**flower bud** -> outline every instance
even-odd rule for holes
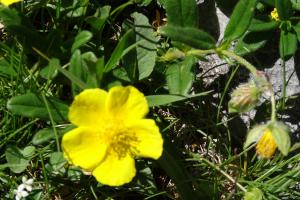
[[[290,139],[288,127],[281,122],[276,121],[274,122],[270,122],[266,124],[257,126],[250,130],[247,136],[247,138],[244,147],[248,147],[251,143],[256,142],[256,151],[259,156],[263,158],[267,158],[270,159],[274,154],[277,148],[278,148],[283,155],[287,155],[290,147]]]
[[[231,99],[228,104],[229,110],[230,113],[239,112],[247,112],[254,108],[258,101],[261,94],[261,92],[258,88],[254,82],[249,82],[240,85],[233,91],[231,95]]]

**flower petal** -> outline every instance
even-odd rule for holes
[[[151,119],[141,119],[136,122],[130,126],[130,129],[135,132],[138,142],[136,147],[138,152],[137,156],[153,158],[153,159],[157,159],[162,155],[163,149],[163,139],[159,131],[159,129],[155,123],[155,121]]]
[[[69,109],[69,119],[74,125],[81,126],[91,126],[100,125],[103,121],[103,116],[105,116],[105,103],[107,96],[107,92],[103,90],[96,88],[98,89],[87,89],[80,93],[79,95],[75,96],[75,98]]]
[[[100,183],[111,186],[119,186],[130,182],[136,174],[135,163],[134,159],[128,154],[127,153],[126,157],[120,159],[112,154],[108,154],[108,155],[105,159],[92,173],[93,175]]]
[[[95,129],[83,127],[79,127],[72,130],[68,132],[63,136],[62,143],[62,147],[67,160],[74,165],[78,166],[82,168],[87,171],[91,171],[102,161],[105,156],[107,147],[105,143],[101,139],[100,135]]]
[[[0,1],[3,5],[8,6],[15,3],[22,1],[20,0],[3,0],[1,1]]]
[[[110,89],[108,95],[107,102],[107,106],[108,112],[112,114],[112,116],[117,117],[119,118],[127,121],[139,119],[143,118],[149,111],[147,101],[144,95],[140,91],[135,88],[131,86],[124,87],[120,86],[117,86]]]

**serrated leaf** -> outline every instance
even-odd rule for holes
[[[49,114],[46,107],[42,97],[40,95],[32,93],[26,93],[28,94],[17,96],[12,98],[8,101],[7,106],[8,110],[15,114],[20,115],[27,117],[39,118],[47,120],[49,120]],[[67,105],[63,103],[59,100],[53,97],[48,97],[47,99],[50,111],[52,115],[54,121],[59,122],[63,121],[67,121],[68,107]]]
[[[201,30],[196,28],[186,27],[181,27],[169,25],[168,25],[161,28],[161,33],[171,38],[172,40],[181,42],[186,44],[194,48],[199,49],[211,49],[215,48],[215,46],[216,42],[212,36],[205,32]]]
[[[163,2],[164,7],[165,6],[168,19],[168,24],[171,25],[185,27],[198,27],[198,12],[197,5],[195,0],[168,0]]]
[[[252,19],[255,8],[256,5],[258,0],[240,0],[235,7],[228,23],[225,30],[224,36],[224,40],[227,41],[231,41],[236,39],[242,36],[247,30],[249,26]]]

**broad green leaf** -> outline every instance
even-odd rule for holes
[[[40,95],[31,93],[27,93],[27,94],[14,97],[9,100],[7,104],[7,108],[13,113],[19,115],[21,115],[27,117],[39,118],[47,120],[49,120],[49,114],[46,107],[42,97]],[[50,111],[55,122],[67,121],[68,107],[67,105],[63,103],[59,100],[53,97],[48,97],[47,99]]]
[[[251,32],[267,31],[275,29],[280,26],[280,22],[276,21],[269,21],[267,22],[256,19],[252,19],[251,23],[248,30]]]
[[[54,78],[55,78],[58,73],[58,69],[57,71],[58,66],[60,66],[60,63],[58,59],[51,59],[48,64],[49,65],[45,67],[40,71],[40,75],[44,78],[50,80]]]
[[[165,0],[163,4],[166,9],[168,20],[168,24],[174,26],[188,27],[192,27],[197,28],[198,26],[198,10],[197,5],[195,0]]]
[[[285,60],[289,59],[290,57],[294,55],[297,49],[297,45],[298,41],[297,42],[297,37],[296,33],[292,30],[291,31],[281,30],[280,38],[280,42],[279,47],[280,57]]]
[[[58,171],[58,170],[62,169],[67,162],[67,161],[64,157],[62,152],[54,152],[50,154],[50,158],[49,162],[51,166],[54,171]]]
[[[283,155],[287,155],[289,151],[291,144],[289,133],[289,130],[287,126],[281,122],[277,122],[270,124],[268,127],[270,130],[278,147],[278,148]]]
[[[279,19],[285,21],[283,20],[288,20],[292,15],[292,4],[290,0],[275,0],[275,4],[279,17]]]
[[[124,66],[132,82],[143,79],[149,76],[152,72],[155,65],[156,57],[156,44],[158,40],[155,36],[154,32],[149,22],[147,17],[142,14],[136,12],[131,15],[134,20],[133,27],[134,31],[128,41],[129,42],[128,46],[129,46],[137,42],[140,42],[136,47],[126,54],[123,58],[124,62]],[[133,25],[128,25],[131,26]]]
[[[92,16],[87,18],[86,20],[92,27],[98,31],[102,30],[105,24],[105,23],[109,16],[110,12],[111,6],[107,5],[97,9],[96,16]]]
[[[127,47],[129,37],[130,37],[133,31],[134,30],[130,29],[121,37],[116,47],[112,53],[111,56],[106,64],[104,68],[104,72],[108,72],[115,68],[120,60],[125,54],[124,53]]]
[[[7,162],[8,165],[12,172],[13,171],[15,173],[20,173],[24,171],[28,165],[30,160],[33,155],[35,151],[35,148],[32,146],[25,147],[24,150],[22,150],[15,146],[10,146],[6,149],[5,154]]]
[[[77,49],[82,46],[86,44],[92,37],[93,36],[91,32],[85,30],[80,32],[79,32],[75,38],[74,41],[73,46],[72,44],[71,51],[72,53]]]
[[[194,48],[199,49],[211,49],[215,48],[216,40],[215,42],[214,38],[207,33],[199,29],[195,28],[187,27],[183,27],[167,25],[167,26],[162,27],[161,30],[162,34],[166,35],[172,39],[172,40],[181,42],[186,44]]]
[[[194,74],[191,70],[196,61],[197,60],[193,57],[190,56],[185,58],[186,59],[182,61],[168,66],[167,70],[166,71],[166,79],[170,94],[187,95],[192,85],[194,78]]]
[[[269,32],[265,31],[263,32],[250,32],[246,33],[243,37],[239,39],[235,47],[234,52],[239,55],[244,55],[254,52],[264,46],[270,37],[272,33],[273,32]]]
[[[86,81],[87,75],[87,67],[84,63],[80,50],[77,49],[72,55],[70,61],[70,65],[68,69],[69,72],[80,80],[84,82]],[[81,89],[78,85],[73,82],[71,84],[71,88],[73,96],[74,96],[79,93],[80,93]]]
[[[65,15],[71,18],[80,17],[80,16],[84,16],[87,10],[87,5],[88,7],[89,0],[74,0],[73,3],[72,9]]]
[[[263,193],[258,188],[252,187],[249,189],[248,189],[244,196],[244,200],[262,200],[263,198]]]
[[[152,95],[146,96],[146,97],[149,107],[158,106],[167,105],[176,102],[186,100],[192,98],[200,97],[201,96],[205,96],[211,93],[213,91],[208,91],[206,92],[200,93],[193,95],[186,96],[176,95]]]
[[[136,0],[135,2],[141,6],[147,6],[153,1],[151,0]]]
[[[246,148],[253,143],[256,143],[260,138],[266,129],[267,127],[267,125],[263,124],[265,125],[258,125],[251,129],[247,135],[246,140],[244,146],[244,148]]]
[[[229,42],[238,38],[242,36],[247,30],[249,26],[252,19],[255,8],[256,5],[258,0],[240,0],[235,7],[228,23],[225,30],[224,36],[224,40],[228,42],[229,40]]]

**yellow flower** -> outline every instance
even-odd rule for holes
[[[78,127],[64,134],[62,141],[62,146],[66,159],[72,164],[80,167],[86,171],[92,172],[92,174],[100,183],[112,186],[118,186],[130,182],[136,173],[134,157],[145,157],[157,159],[161,156],[163,149],[163,140],[155,121],[151,119],[143,119],[149,110],[146,99],[143,94],[135,88],[131,86],[124,87],[120,86],[115,86],[107,92],[101,89],[87,89],[76,96],[69,110],[69,120]]]
[[[6,6],[8,6],[15,3],[22,1],[20,0],[0,0],[0,4],[1,3]]]
[[[274,21],[279,21],[279,16],[276,8],[275,7],[273,11],[272,11],[270,15],[271,15],[271,19],[276,20]]]
[[[273,137],[271,132],[269,128],[266,128],[263,134],[259,140],[256,146],[256,151],[259,156],[263,158],[271,158],[274,154],[276,150],[277,146],[275,139]]]

